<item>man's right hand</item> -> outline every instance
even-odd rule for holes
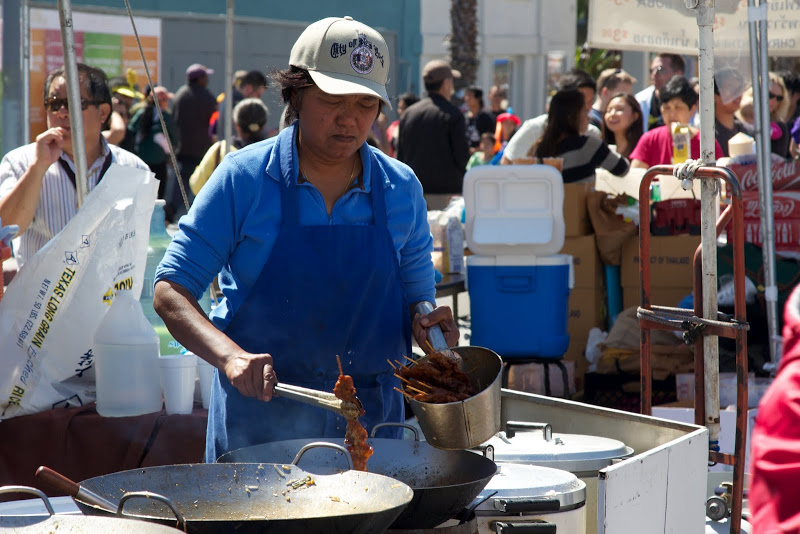
[[[64,142],[65,130],[60,127],[53,127],[40,134],[36,138],[36,160],[35,165],[39,165],[46,169],[56,162],[61,155]]]
[[[272,356],[268,354],[251,354],[244,351],[230,357],[224,365],[224,371],[229,381],[242,395],[259,399],[265,401],[271,400],[274,389],[278,382],[272,365],[273,361]]]

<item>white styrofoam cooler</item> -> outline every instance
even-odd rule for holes
[[[550,165],[487,165],[473,168],[464,176],[463,193],[465,204],[465,228],[468,247],[474,254],[487,256],[510,255],[545,256],[558,253],[563,247],[565,232],[563,213],[564,192],[562,174]]]

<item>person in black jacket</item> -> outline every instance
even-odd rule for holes
[[[214,71],[200,64],[192,64],[186,70],[187,82],[177,90],[173,101],[172,115],[179,132],[179,143],[175,153],[182,179],[190,204],[194,197],[189,186],[189,178],[212,144],[208,131],[210,118],[217,108],[216,98],[207,88],[208,78]],[[177,182],[168,196],[166,211],[168,220],[175,221],[187,211]]]
[[[447,62],[435,59],[424,66],[423,79],[428,96],[408,108],[400,120],[397,158],[411,167],[421,182],[428,209],[432,210],[445,208],[450,197],[462,194],[462,182],[469,156],[465,120],[459,109],[449,101],[454,91],[454,78],[460,77],[460,72],[453,70]]]

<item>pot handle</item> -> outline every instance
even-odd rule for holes
[[[370,438],[374,438],[377,430],[384,427],[402,427],[408,429],[412,431],[414,435],[414,441],[420,441],[419,432],[417,428],[411,425],[405,423],[393,422],[383,422],[385,423],[380,423],[374,426],[370,434]]]
[[[558,512],[561,507],[561,503],[557,498],[537,497],[532,498],[510,499],[495,499],[494,504],[496,509],[502,512],[507,513],[547,512]]]
[[[0,487],[0,494],[15,493],[28,493],[41,498],[47,511],[51,516],[56,514],[46,494],[37,488],[26,486],[10,485]]]
[[[508,421],[506,424],[506,428],[505,433],[507,438],[512,439],[518,430],[537,430],[541,429],[543,432],[543,437],[544,441],[549,442],[552,438],[552,429],[551,425],[547,423],[512,421]]]
[[[427,329],[427,335],[432,347],[434,351],[441,352],[450,350],[440,326],[438,324],[434,324]],[[425,301],[421,301],[416,304],[415,309],[416,312],[422,315],[427,315],[434,311],[434,307],[432,303]]]
[[[302,456],[309,450],[315,448],[330,448],[343,453],[347,460],[349,470],[353,470],[354,466],[351,455],[345,447],[334,443],[326,442],[312,442],[302,447],[298,452],[292,462],[293,465],[297,466]]]
[[[534,534],[557,534],[557,528],[556,524],[540,520],[533,520],[530,522],[521,523],[505,522],[493,522],[490,526],[493,530],[499,534],[505,533]]]
[[[146,491],[138,491],[125,493],[120,500],[117,515],[121,517],[126,517],[144,519],[134,514],[123,514],[124,503],[133,498],[144,498],[157,500],[167,505],[176,517],[179,529],[186,532],[186,522],[185,518],[169,498],[159,494]]]

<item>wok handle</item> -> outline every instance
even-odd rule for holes
[[[73,481],[65,476],[45,466],[40,466],[35,473],[35,477],[46,484],[70,496],[86,503],[100,508],[111,513],[116,513],[118,507],[111,502],[97,494]]]
[[[411,425],[405,423],[393,422],[383,422],[375,425],[372,430],[370,434],[370,438],[374,438],[377,430],[384,427],[402,427],[408,429],[412,431],[414,435],[414,440],[418,442],[420,441],[419,432],[417,428]]]
[[[497,522],[493,523],[494,530],[499,534],[505,533],[534,534],[557,534],[557,526],[553,523],[540,520],[533,520],[530,522],[521,523],[505,522]]]
[[[50,515],[55,515],[55,512],[46,494],[39,489],[27,486],[11,485],[0,487],[0,494],[15,493],[26,493],[31,494],[40,498],[43,500],[45,508]]]
[[[313,442],[307,444],[300,449],[292,462],[293,465],[297,466],[302,456],[309,450],[315,448],[330,448],[338,451],[344,454],[347,460],[349,470],[353,470],[354,466],[351,455],[345,447],[334,443],[326,442]]]
[[[134,514],[123,514],[124,503],[133,498],[144,498],[157,500],[167,505],[175,516],[178,524],[178,528],[186,533],[186,520],[182,514],[172,502],[169,498],[159,494],[146,491],[139,491],[135,492],[129,492],[124,494],[120,501],[117,513],[120,517],[124,516],[133,518],[144,519]]]
[[[440,327],[438,324],[434,324],[427,329],[427,336],[433,348],[433,350],[437,352],[448,351],[449,347],[447,343]],[[432,303],[425,301],[419,301],[415,307],[415,311],[421,315],[427,315],[434,311],[434,307]]]

